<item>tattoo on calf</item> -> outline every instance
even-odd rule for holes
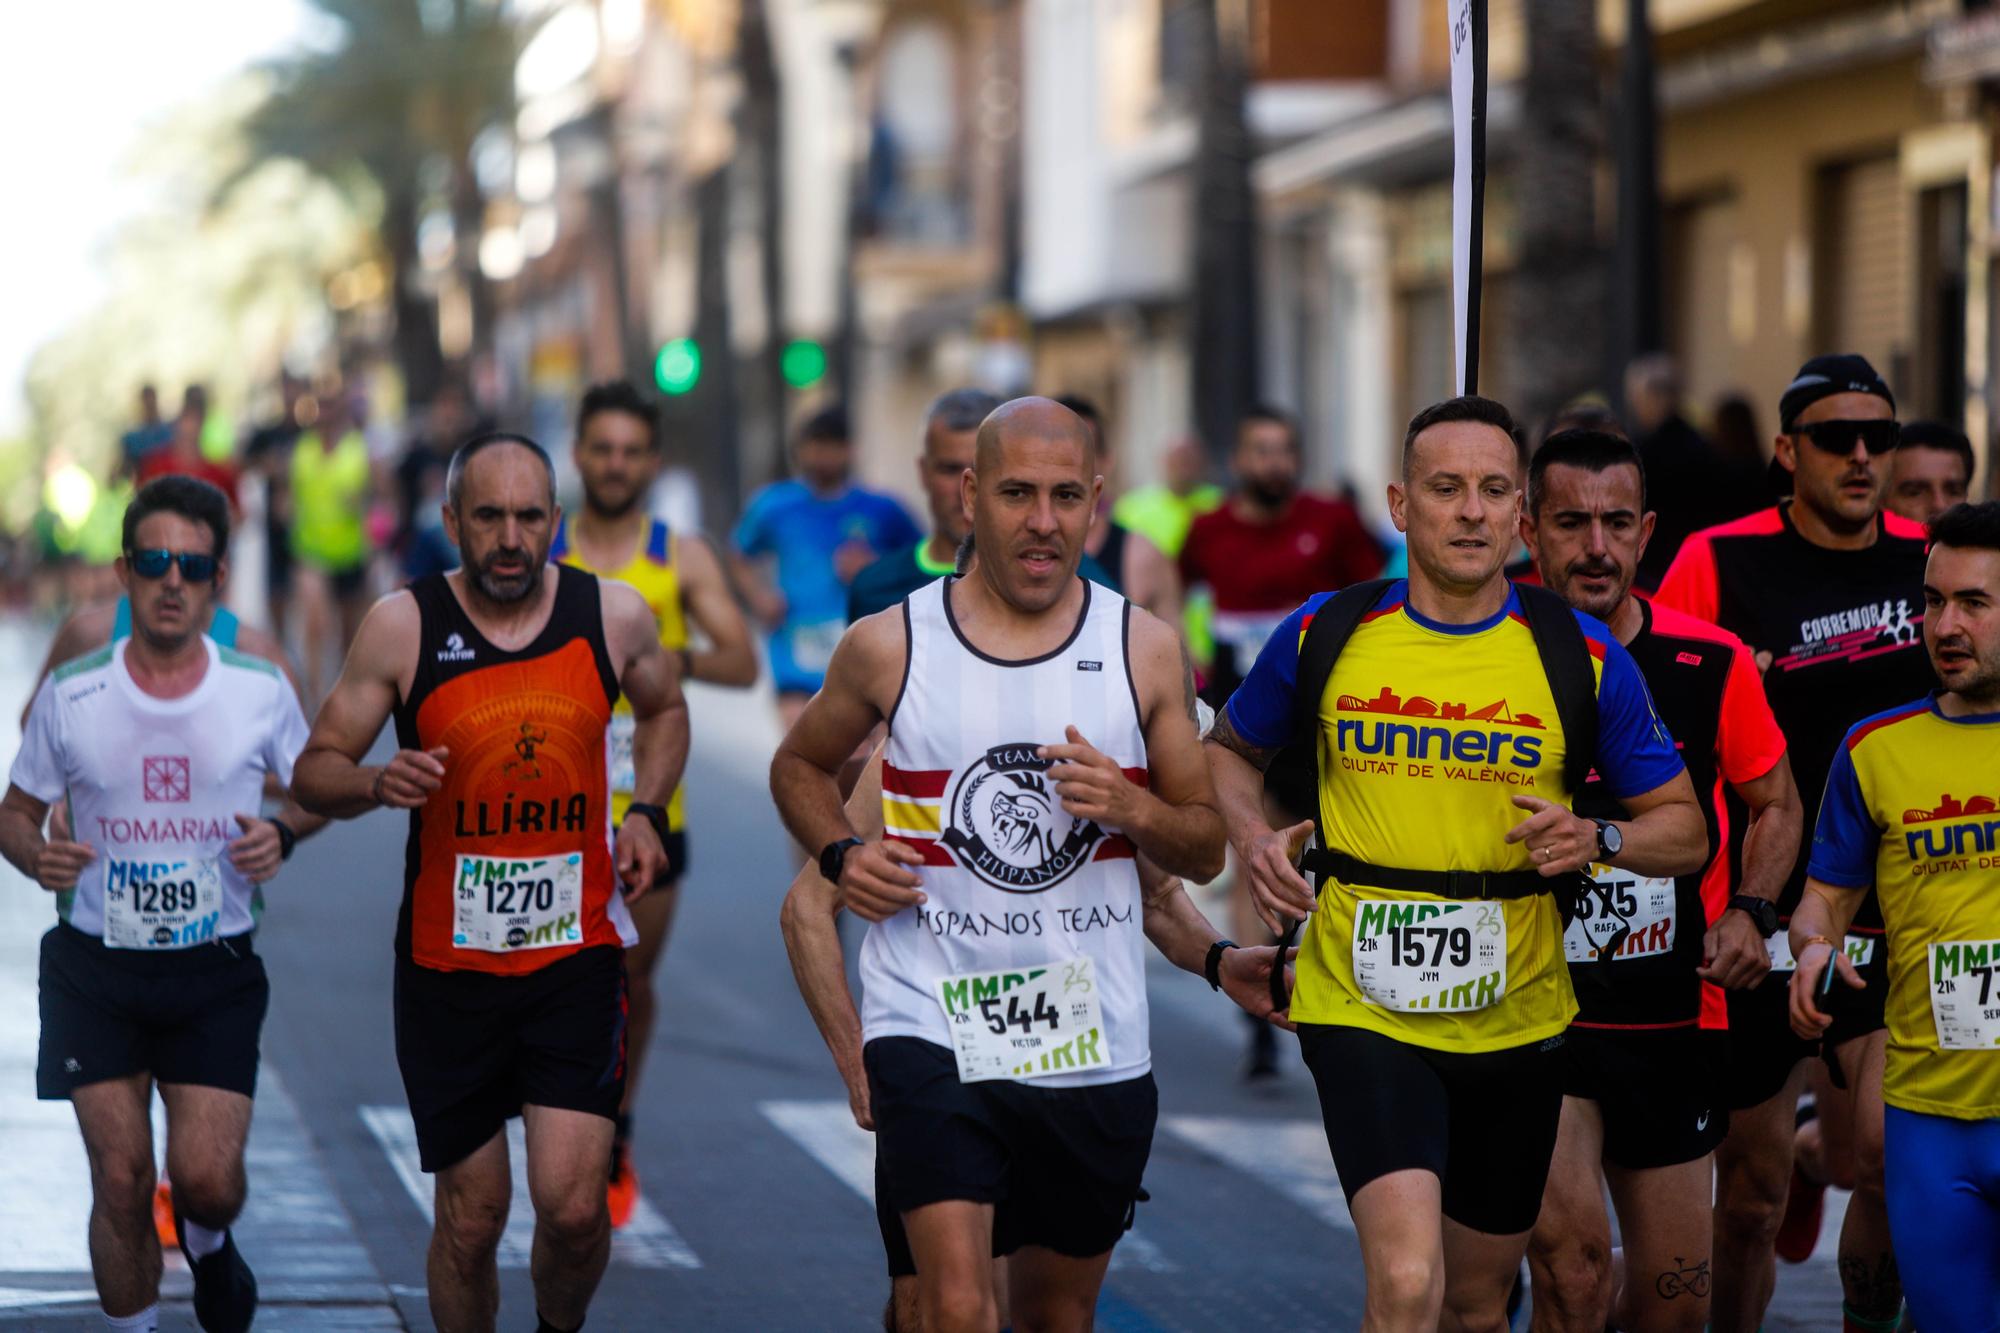
[[[1863,1319],[1882,1320],[1893,1318],[1901,1305],[1903,1293],[1899,1270],[1893,1253],[1884,1253],[1874,1265],[1866,1257],[1842,1256],[1838,1263],[1846,1304]]]
[[[1710,1260],[1702,1260],[1691,1266],[1676,1256],[1677,1270],[1660,1273],[1656,1281],[1656,1291],[1661,1298],[1671,1300],[1684,1294],[1698,1298],[1706,1298],[1711,1286]]]

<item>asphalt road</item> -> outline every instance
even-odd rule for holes
[[[695,750],[690,771],[691,872],[662,974],[662,1018],[652,1046],[635,1147],[645,1206],[621,1234],[589,1323],[592,1329],[817,1330],[875,1328],[887,1287],[870,1199],[872,1144],[850,1119],[842,1090],[788,974],[776,914],[794,867],[763,785],[775,733],[768,697],[698,689],[693,695]],[[379,812],[308,841],[272,887],[259,944],[274,983],[251,1160],[252,1203],[238,1236],[266,1291],[261,1329],[428,1329],[423,1260],[428,1234],[428,1181],[418,1173],[392,1050],[390,944],[400,889],[401,817]],[[1237,1079],[1245,1032],[1236,1012],[1199,980],[1159,965],[1153,970],[1154,1058],[1163,1111],[1136,1230],[1120,1248],[1098,1314],[1105,1330],[1342,1329],[1357,1325],[1362,1287],[1353,1233],[1325,1145],[1311,1084],[1290,1052],[1282,1079],[1252,1091]],[[84,1241],[88,1180],[66,1105],[33,1102],[35,940],[52,914],[41,891],[0,865],[0,1322],[56,1330],[96,1327]],[[1821,1258],[1783,1274],[1770,1329],[1838,1327],[1830,1222]],[[525,1188],[516,1188],[516,1216],[502,1255],[502,1328],[532,1328]],[[25,698],[39,632],[0,625],[0,699]],[[170,1256],[165,1327],[191,1329],[185,1271]]]

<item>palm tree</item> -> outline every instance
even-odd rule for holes
[[[456,236],[455,264],[473,299],[474,350],[487,346],[492,335],[491,292],[478,273],[477,252],[486,204],[470,162],[473,141],[487,126],[512,123],[515,61],[534,26],[507,13],[499,0],[310,0],[339,30],[338,44],[279,59],[266,67],[273,89],[244,125],[249,165],[275,157],[294,158],[352,192],[379,191],[382,235],[393,271],[396,358],[412,401],[428,401],[443,371],[434,303],[419,285],[418,229],[427,199],[424,171],[431,160],[446,164],[444,193]]]
[[[1608,283],[1606,259],[1596,223],[1596,176],[1604,110],[1598,77],[1596,0],[1534,0],[1523,5],[1527,27],[1527,63],[1515,162],[1520,254],[1513,280],[1510,358],[1515,363],[1513,405],[1522,422],[1539,423],[1571,397],[1595,386],[1602,368]]]

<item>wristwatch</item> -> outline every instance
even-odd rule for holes
[[[819,874],[829,883],[838,884],[844,867],[844,862],[849,849],[862,845],[862,839],[850,837],[828,844],[820,853],[818,859]]]
[[[656,804],[637,802],[628,803],[625,819],[629,820],[634,815],[639,815],[647,819],[653,826],[660,839],[664,842],[668,834],[668,814],[664,807]]]
[[[280,839],[281,853],[281,861],[288,861],[291,857],[297,842],[297,834],[288,824],[281,819],[273,817],[267,821],[272,824]]]
[[[1231,939],[1218,939],[1209,946],[1204,965],[1204,975],[1213,990],[1220,990],[1220,982],[1219,969],[1222,956],[1225,950],[1240,947]]]
[[[1622,852],[1623,843],[1622,832],[1612,821],[1599,818],[1593,820],[1597,827],[1597,853],[1595,859],[1601,863],[1607,863]]]
[[[1775,933],[1779,925],[1778,911],[1774,903],[1766,899],[1746,894],[1736,894],[1727,904],[1728,909],[1741,910],[1749,917],[1761,936],[1768,939]]]

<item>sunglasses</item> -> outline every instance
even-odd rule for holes
[[[183,579],[189,583],[200,584],[210,582],[216,574],[217,562],[213,555],[189,552],[175,553],[159,547],[126,552],[129,566],[139,577],[149,580],[164,579],[170,566],[178,562]]]
[[[1878,456],[1896,449],[1900,439],[1900,424],[1892,420],[1830,420],[1797,427],[1792,433],[1806,438],[1817,448],[1828,453],[1844,456],[1850,453],[1856,440],[1860,441],[1869,455]]]

